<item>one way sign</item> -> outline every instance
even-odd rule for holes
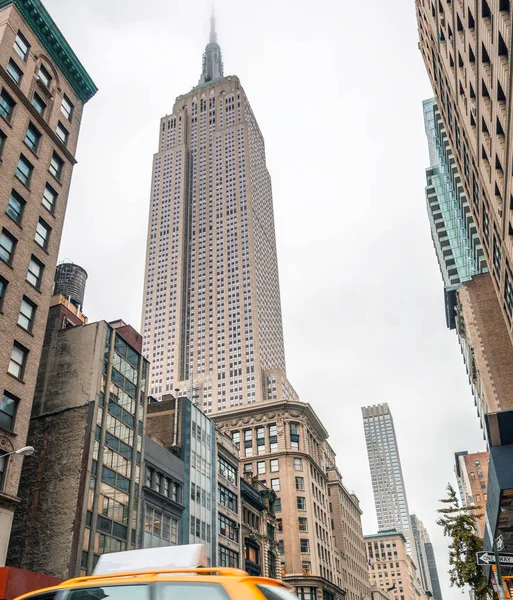
[[[495,555],[489,552],[477,552],[477,563],[480,565],[492,565],[496,564]],[[500,553],[499,556],[499,561],[501,565],[509,565],[513,566],[513,554]]]

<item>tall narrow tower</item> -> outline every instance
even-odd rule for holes
[[[143,315],[144,355],[152,361],[150,393],[158,398],[177,389],[195,398],[206,414],[257,402],[263,399],[268,376],[264,371],[279,370],[284,381],[285,363],[271,181],[266,165],[264,141],[245,93],[236,76],[224,77],[221,52],[212,16],[210,38],[205,51],[199,84],[188,93],[176,99],[172,114],[161,119],[158,151],[154,156],[147,250]]]
[[[394,529],[403,533],[407,542],[407,550],[417,565],[418,563],[411,528],[411,522],[395,432],[393,418],[387,403],[362,408],[365,435],[369,461],[379,532]]]

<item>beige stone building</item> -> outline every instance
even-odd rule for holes
[[[20,455],[3,460],[1,455],[23,447],[26,443],[29,421],[57,259],[82,115],[83,106],[96,92],[95,85],[41,3],[34,0],[0,0],[0,340],[0,389],[2,396],[0,411],[0,565],[4,565],[14,509],[19,500],[17,496],[22,464]]]
[[[511,120],[508,113],[510,102],[511,40],[511,8],[509,0],[483,0],[477,4],[466,0],[450,1],[416,0],[420,47],[461,180],[486,258],[494,288],[511,338],[513,311],[513,281],[512,166],[513,150]]]
[[[360,600],[369,587],[369,580],[366,555],[361,520],[362,513],[357,496],[347,490],[343,483],[342,476],[336,466],[334,465],[327,468],[328,486],[328,497],[331,531],[335,547],[339,550],[341,557],[341,564],[343,575],[343,586],[348,600]]]
[[[283,579],[295,587],[303,600],[344,597],[342,565],[339,552],[335,545],[330,520],[327,471],[328,463],[326,443],[327,432],[311,407],[306,403],[277,401],[268,402],[265,407],[256,405],[225,414],[221,413],[213,416],[217,426],[231,436],[235,444],[239,445],[243,471],[246,475],[250,473],[276,492],[275,510],[278,521],[278,536]]]
[[[371,585],[379,587],[394,600],[427,600],[427,596],[422,587],[415,564],[407,552],[406,539],[402,533],[394,530],[390,530],[371,535],[364,536],[367,552],[369,575]]]
[[[482,507],[477,513],[482,515],[477,522],[477,534],[484,539],[486,528],[486,510],[488,478],[489,452],[482,452],[469,454],[467,451],[455,453],[455,472],[462,506],[467,507]]]

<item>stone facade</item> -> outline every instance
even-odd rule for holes
[[[283,580],[295,587],[301,597],[313,593],[320,599],[324,597],[344,598],[341,566],[336,564],[338,552],[334,544],[330,526],[327,467],[328,461],[326,445],[327,433],[309,404],[298,402],[286,402],[279,401],[248,407],[231,413],[212,415],[219,429],[232,437],[235,444],[239,445],[243,472],[255,476],[268,487],[275,491],[277,498],[275,509],[278,522],[278,536]]]
[[[132,339],[122,322],[77,323],[79,311],[58,295],[52,299],[36,388],[28,442],[40,451],[36,460],[25,463],[20,490],[21,503],[15,514],[12,538],[8,556],[9,565],[64,578],[91,573],[101,553],[136,548],[138,537],[140,497],[140,466],[142,462],[142,431],[146,405],[144,393],[147,364],[139,349],[130,347],[125,338]]]
[[[423,0],[415,0],[421,53],[431,82],[450,145],[483,249],[508,333],[512,337],[513,299],[513,227],[511,220],[513,214],[511,169],[513,154],[511,120],[508,116],[508,108],[511,103],[510,90],[511,62],[511,3],[507,0],[483,0],[479,3]]]
[[[365,595],[369,585],[369,581],[366,552],[361,521],[362,512],[359,505],[359,501],[355,494],[349,492],[345,487],[340,473],[336,466],[327,468],[328,484],[328,495],[332,534],[334,538],[336,548],[340,550],[341,556],[341,566],[343,574],[343,586],[348,600],[360,600],[362,595]]]
[[[427,600],[428,597],[422,588],[415,564],[407,552],[406,539],[402,533],[391,529],[374,535],[365,535],[364,539],[366,544],[370,582],[372,586],[376,586],[385,592],[394,600]]]
[[[281,579],[281,574],[278,565],[277,521],[275,514],[275,507],[276,493],[263,484],[259,479],[248,474],[245,478],[241,478],[241,503],[242,507],[241,522],[244,557],[244,569],[251,575]]]
[[[19,456],[11,457],[6,464],[1,455],[26,445],[33,399],[60,242],[84,103],[94,94],[96,88],[40,2],[15,0],[2,3],[0,10],[0,173],[0,327],[0,387],[4,403],[14,415],[6,416],[0,423],[0,566],[5,563],[13,511],[18,501],[18,489],[23,459]],[[71,112],[63,109],[63,102],[72,107]],[[34,98],[42,103],[36,110]],[[30,20],[25,22],[21,12]]]

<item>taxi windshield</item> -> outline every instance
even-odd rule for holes
[[[29,600],[150,600],[150,587],[154,585],[156,600],[180,600],[184,599],[191,600],[230,600],[222,585],[213,583],[194,582],[184,581],[180,582],[161,582],[148,584],[122,585],[90,586],[77,589],[59,590],[54,593],[48,593],[32,596]]]

